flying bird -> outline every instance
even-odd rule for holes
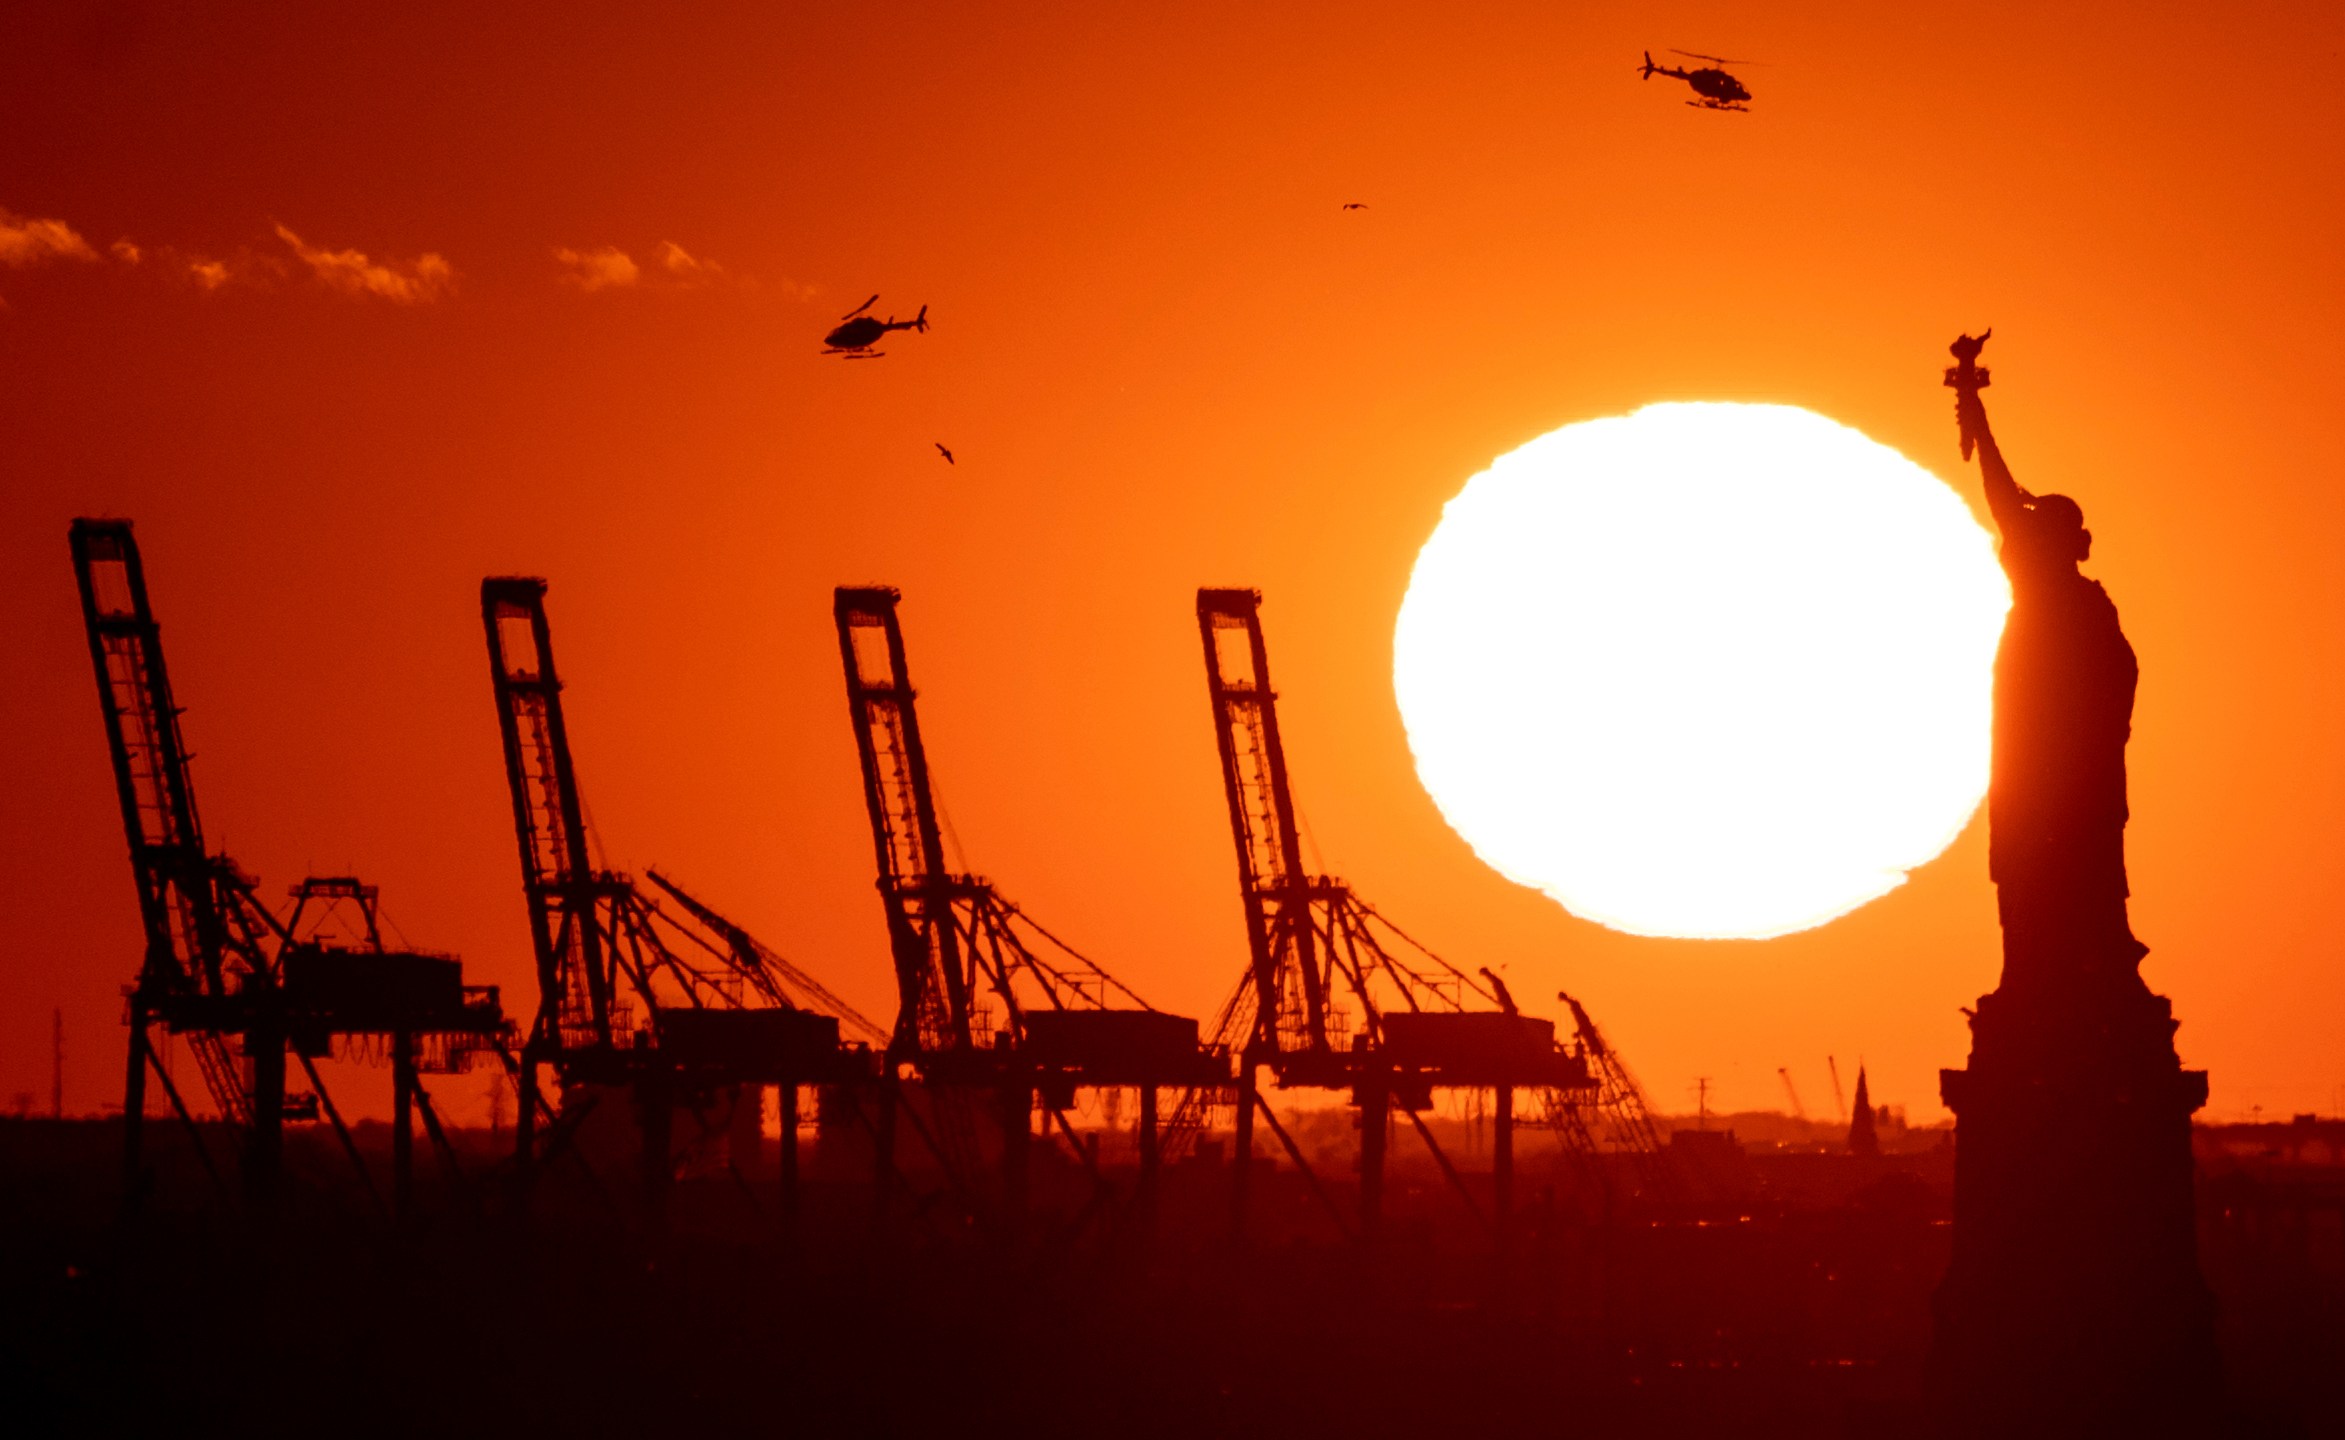
[[[955,463],[953,452],[938,441],[934,446],[950,466]]]

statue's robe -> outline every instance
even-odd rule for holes
[[[2078,574],[2071,560],[2057,554],[2062,537],[2035,533],[2034,512],[2022,512],[2006,529],[2002,556],[2014,597],[1996,662],[1993,766],[1990,793],[1990,859],[2005,940],[2005,987],[2025,990],[2064,979],[2117,978],[2131,974],[2145,950],[2129,929],[2123,833],[2128,819],[2125,756],[2139,669],[2115,609],[2101,585]]]

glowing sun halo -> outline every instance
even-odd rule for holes
[[[1566,426],[1498,459],[1453,499],[1419,556],[1395,631],[1395,688],[1420,777],[1448,821],[1488,864],[1581,915],[1632,934],[1761,939],[1817,926],[1885,894],[1950,843],[1982,799],[1988,774],[1992,660],[2010,598],[1989,538],[1947,484],[1854,430],[1793,406],[1658,403],[1629,416]]]

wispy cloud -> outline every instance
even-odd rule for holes
[[[243,246],[219,256],[163,245],[139,250],[139,259],[125,263],[142,265],[162,279],[188,284],[207,294],[232,286],[256,289],[274,288],[291,274],[290,264],[272,254],[261,254]]]
[[[331,288],[353,295],[371,295],[402,304],[418,304],[433,301],[454,290],[454,274],[451,265],[437,253],[427,252],[411,262],[373,261],[363,252],[353,249],[335,251],[312,247],[281,223],[274,231],[317,278]]]
[[[636,262],[624,251],[608,245],[585,251],[556,246],[551,253],[564,268],[563,281],[589,292],[610,288],[632,286],[638,282],[641,272]]]
[[[0,269],[24,268],[57,262],[104,263],[135,267],[208,293],[231,287],[275,288],[303,270],[324,287],[351,296],[370,296],[405,306],[437,301],[455,292],[457,276],[448,261],[435,251],[408,260],[313,245],[286,225],[276,224],[273,232],[291,254],[240,247],[233,253],[216,257],[168,243],[145,245],[123,236],[100,249],[63,219],[27,217],[0,206]],[[707,290],[776,296],[799,302],[818,298],[819,288],[787,280],[761,280],[665,239],[642,260],[616,245],[551,247],[560,282],[586,292],[622,289]]]
[[[702,255],[697,255],[673,240],[662,240],[643,260],[616,246],[604,245],[586,249],[555,247],[550,252],[561,267],[559,282],[589,292],[621,288],[671,291],[713,289],[740,293],[773,292],[794,300],[812,297],[815,288],[786,281],[766,283]]]
[[[816,299],[820,287],[783,278],[763,279],[731,269],[703,256],[695,256],[674,241],[662,241],[658,253],[658,263],[676,285],[688,287],[715,285],[739,291],[776,295],[791,301],[804,302]]]
[[[14,268],[31,266],[58,260],[95,261],[100,257],[86,240],[62,220],[23,217],[0,207],[0,264]]]
[[[663,241],[659,248],[659,264],[672,276],[686,280],[710,280],[723,278],[728,272],[714,261],[695,257],[674,241]]]

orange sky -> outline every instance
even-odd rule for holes
[[[1942,348],[1956,330],[1994,324],[1995,419],[2022,482],[2079,497],[2144,671],[2132,751],[2135,923],[2220,1115],[2332,1107],[2344,1081],[2338,972],[2345,509],[2337,472],[2345,15],[2324,5],[2237,22],[2219,7],[1869,6],[1205,6],[660,8],[598,3],[499,19],[474,6],[16,7],[0,18],[0,208],[69,225],[89,251],[0,269],[0,808],[0,1095],[48,1096],[50,1011],[68,1018],[68,1108],[119,1098],[120,992],[137,964],[137,924],[64,539],[77,513],[136,519],[193,749],[206,832],[279,892],[308,870],[364,873],[412,942],[455,950],[527,1013],[527,938],[475,603],[484,573],[547,575],[581,778],[612,864],[663,865],[874,1013],[892,996],[827,598],[837,582],[898,584],[940,790],[973,867],[1165,1008],[1207,1013],[1244,963],[1242,930],[1190,604],[1198,584],[1260,585],[1300,800],[1329,867],[1455,961],[1505,966],[1518,995],[1582,994],[1663,1105],[1780,1106],[1779,1065],[1827,1109],[1826,1054],[1870,1064],[1876,1097],[1937,1116],[1935,1070],[1964,1058],[1961,1015],[1998,968],[1982,821],[1901,892],[1819,932],[1761,944],[1634,940],[1579,921],[1480,867],[1416,785],[1389,683],[1390,629],[1415,552],[1449,496],[1492,457],[1560,424],[1664,399],[1783,400],[1853,424],[1959,483]],[[1759,59],[1752,114],[1699,113],[1633,73],[1639,50],[1675,46]],[[936,322],[873,365],[819,359],[825,325],[870,292]],[[636,283],[582,290],[554,250],[627,252]]]

